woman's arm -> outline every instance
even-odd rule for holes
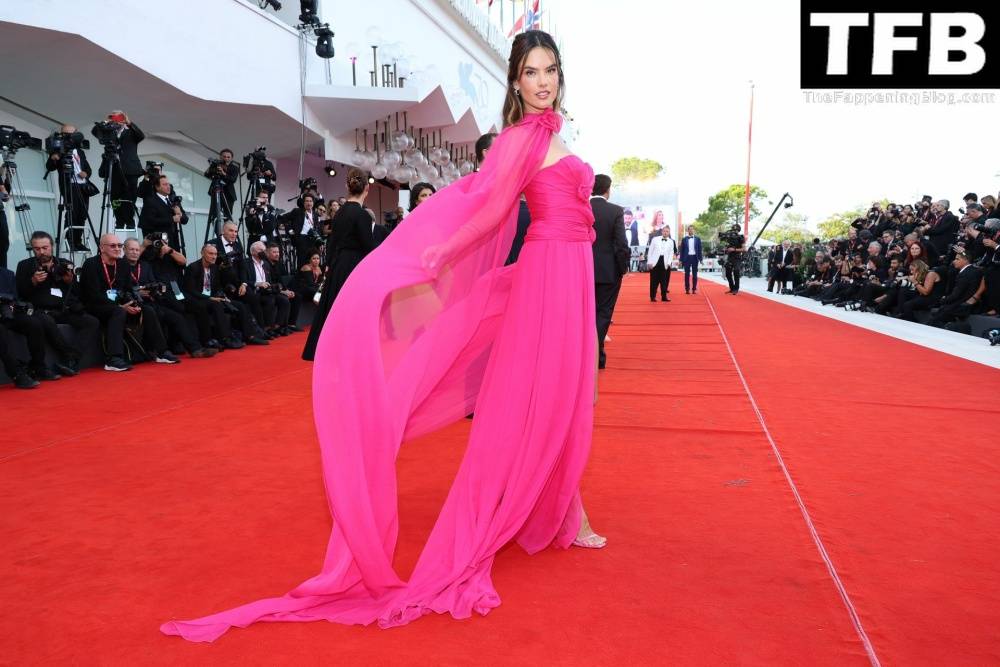
[[[932,293],[935,284],[940,280],[940,276],[932,272],[928,272],[922,284],[916,284],[915,288],[922,296],[926,296]]]

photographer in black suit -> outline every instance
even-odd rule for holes
[[[209,167],[204,173],[205,177],[211,181],[208,191],[211,200],[209,216],[209,220],[215,220],[217,215],[217,201],[213,185],[218,184],[221,188],[219,195],[223,209],[222,219],[231,219],[233,215],[233,207],[237,198],[235,185],[239,178],[240,172],[239,165],[233,161],[234,155],[231,149],[225,148],[219,152],[219,159],[210,161]]]
[[[741,268],[742,255],[745,250],[745,238],[741,232],[739,224],[733,224],[729,230],[719,234],[720,241],[725,247],[725,275],[730,288],[726,293],[734,295],[738,294],[740,288]]]
[[[148,262],[143,260],[144,248],[136,238],[127,238],[124,244],[124,254],[131,274],[133,285],[138,288],[144,305],[152,308],[165,333],[182,345],[192,358],[205,358],[214,356],[216,350],[203,348],[196,336],[194,327],[188,322],[171,286],[158,280],[152,267]],[[157,248],[152,245],[147,246],[158,254],[164,246]]]
[[[145,198],[139,221],[139,226],[144,236],[166,234],[171,248],[182,248],[180,226],[188,223],[189,218],[181,205],[180,198],[173,194],[172,187],[167,176],[160,174],[153,179],[154,192]]]
[[[6,203],[10,198],[11,185],[6,168],[0,165],[0,267],[7,268],[7,255],[10,247],[9,234],[9,228],[5,208]]]
[[[110,123],[109,128],[115,135],[120,146],[119,157],[117,162],[106,157],[102,159],[98,174],[102,178],[110,178],[110,195],[116,222],[116,228],[131,228],[135,220],[135,204],[137,196],[137,186],[139,178],[143,173],[142,165],[138,157],[137,146],[145,137],[142,131],[129,119],[127,114],[119,109],[107,114],[105,123]]]
[[[963,319],[969,315],[980,300],[982,291],[984,291],[982,271],[977,267],[971,265],[965,250],[959,247],[951,264],[956,271],[951,291],[942,298],[940,307],[933,312],[929,324],[937,327],[941,327],[955,320]]]
[[[302,295],[296,292],[293,283],[296,278],[289,274],[284,264],[281,260],[281,247],[276,243],[267,243],[266,250],[267,259],[270,265],[272,280],[281,287],[281,294],[288,299],[290,306],[286,328],[292,332],[301,332],[301,328],[297,326],[298,316],[302,301]]]
[[[104,368],[109,371],[127,371],[133,367],[124,357],[124,335],[130,316],[141,331],[141,336],[149,352],[157,363],[175,364],[180,362],[169,350],[156,313],[150,305],[144,304],[138,294],[130,265],[121,255],[123,245],[115,234],[103,234],[99,240],[99,255],[87,259],[82,266],[80,279],[83,301],[88,310],[100,319],[105,328],[105,338],[107,358]]]
[[[939,200],[932,205],[931,210],[934,217],[933,222],[919,226],[917,230],[929,244],[933,246],[938,256],[943,256],[947,254],[949,245],[955,242],[959,229],[959,219],[949,210],[950,206],[949,200]]]
[[[32,312],[30,304],[18,299],[15,274],[8,269],[0,267],[0,323],[9,330],[22,334],[25,338],[30,358],[27,374],[34,380],[56,380],[64,376],[77,375],[76,367],[57,362],[52,369],[46,363],[45,343],[47,339],[63,347],[57,349],[63,357],[72,349],[66,344],[53,321],[42,314]],[[15,378],[21,371],[7,372],[11,378]]]
[[[247,343],[255,345],[267,345],[267,340],[258,335],[258,329],[265,321],[260,296],[256,290],[251,288],[250,282],[253,274],[252,268],[248,265],[249,260],[237,235],[237,225],[231,220],[223,224],[222,235],[209,242],[217,249],[217,264],[223,291],[238,309],[237,315],[240,321],[240,328]]]
[[[65,206],[64,215],[62,223],[73,251],[88,251],[83,242],[85,224],[88,218],[89,202],[89,194],[96,188],[88,183],[92,171],[83,147],[83,136],[73,125],[63,125],[58,133],[54,133],[47,140],[47,146],[50,150],[49,157],[46,163],[46,179],[51,172],[56,172],[58,188]]]
[[[784,293],[787,283],[791,279],[792,267],[794,264],[794,255],[791,246],[791,241],[787,239],[780,244],[773,247],[769,253],[769,270],[767,288],[767,292],[772,292],[776,282],[779,283],[779,293]]]
[[[208,347],[219,349],[240,349],[245,345],[233,337],[231,325],[230,314],[237,314],[244,325],[249,326],[249,313],[244,305],[231,302],[224,292],[217,265],[218,251],[215,245],[209,243],[202,247],[200,260],[188,266],[184,274],[183,292],[187,303],[194,312],[202,342]]]
[[[46,319],[45,332],[48,342],[56,351],[63,365],[74,371],[78,370],[80,357],[79,346],[69,345],[55,324],[69,324],[76,332],[78,341],[88,342],[94,339],[99,325],[97,318],[87,313],[81,300],[79,286],[73,266],[68,260],[53,257],[53,239],[47,232],[35,231],[30,240],[33,256],[19,262],[16,268],[16,289],[18,297],[33,304],[36,315]]]
[[[259,322],[264,329],[265,335],[271,338],[287,335],[292,332],[287,328],[290,309],[290,302],[281,286],[272,275],[272,268],[267,256],[265,244],[259,240],[251,244],[248,263],[248,292],[256,293],[262,318]]]
[[[625,233],[623,208],[608,201],[612,182],[609,176],[602,174],[596,175],[590,202],[594,216],[595,239],[593,246],[597,338],[599,351],[598,368],[605,368],[606,360],[604,344],[612,319],[614,307],[624,274],[628,272],[628,265],[631,253]]]
[[[315,201],[313,196],[307,193],[301,197],[301,205],[278,218],[278,224],[284,224],[287,232],[292,235],[292,239],[294,243],[296,252],[295,265],[299,267],[307,261],[310,254],[320,245],[318,234],[318,218],[314,209]]]
[[[269,202],[269,194],[265,191],[260,191],[255,200],[247,205],[245,220],[248,241],[260,240],[266,243],[272,241],[275,237],[277,222],[276,209]]]

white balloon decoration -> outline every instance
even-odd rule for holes
[[[386,177],[388,172],[386,167],[383,163],[379,163],[374,165],[371,169],[371,173],[374,178],[378,179],[382,179]]]

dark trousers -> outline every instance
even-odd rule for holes
[[[97,314],[105,328],[105,346],[107,357],[124,357],[124,334],[128,319],[128,313],[121,307],[114,307]],[[155,311],[151,305],[144,305],[141,309],[143,343],[148,351],[159,355],[167,350],[167,343]]]
[[[185,315],[183,306],[178,302],[171,300],[165,300],[161,303],[157,303],[154,307],[162,328],[167,335],[168,339],[179,341],[189,353],[196,351],[202,347],[198,340],[195,328]]]
[[[731,260],[726,262],[725,271],[725,275],[731,292],[738,292],[740,288],[740,282],[741,274],[739,260]]]
[[[222,204],[222,222],[233,219],[232,211],[234,202],[227,197],[223,192],[218,197]],[[221,231],[222,223],[217,220],[217,208],[216,196],[212,194],[208,221],[216,223],[215,235],[221,235]]]
[[[696,260],[683,263],[684,271],[685,291],[697,291],[698,277],[698,264]]]
[[[11,331],[15,331],[25,336],[30,358],[30,364],[33,370],[45,367],[45,343],[49,341],[62,362],[79,359],[79,354],[65,339],[60,332],[56,323],[52,318],[42,313],[37,313],[30,315],[23,313],[17,313],[8,325]]]
[[[943,305],[934,312],[929,322],[930,325],[940,327],[950,322],[966,318],[971,314],[972,306],[963,302]]]
[[[596,322],[599,353],[599,359],[602,364],[607,360],[604,349],[604,341],[609,329],[614,307],[621,281],[615,283],[595,283]]]
[[[930,310],[936,300],[928,296],[921,295],[914,290],[903,294],[898,303],[897,310],[901,318],[910,321],[916,321],[915,313],[920,311]]]
[[[185,310],[194,319],[201,343],[206,343],[212,339],[226,339],[232,336],[231,324],[224,307],[221,303],[206,298],[198,299],[188,296],[185,300]]]
[[[22,371],[21,365],[18,360],[14,357],[9,348],[8,336],[9,334],[6,326],[0,323],[0,364],[8,377],[12,379]]]
[[[111,181],[111,189],[110,196],[115,219],[115,227],[118,229],[134,227],[136,222],[135,209],[135,204],[137,197],[137,188],[139,175],[131,176],[122,175],[120,168],[116,168]]]
[[[292,325],[297,325],[300,310],[303,299],[303,295],[297,291],[293,292],[293,297],[286,297],[289,302],[289,310],[287,324]]]
[[[46,317],[51,319],[56,324],[67,324],[75,330],[77,345],[73,348],[74,358],[78,358],[80,349],[94,339],[100,324],[98,318],[81,310],[76,312],[64,311],[49,311],[45,313]],[[59,349],[54,343],[53,348]]]
[[[771,292],[776,282],[780,284],[780,289],[783,291],[786,287],[788,281],[792,279],[791,274],[792,272],[790,268],[786,267],[773,267],[769,273],[768,278],[767,292]]]
[[[1,202],[0,204],[0,267],[4,268],[8,268],[7,263],[7,257],[9,249],[9,229],[6,215]]]
[[[660,257],[655,265],[651,268],[649,273],[650,279],[650,300],[655,301],[657,289],[659,289],[662,301],[666,301],[672,267],[665,266],[664,258]]]
[[[82,246],[88,219],[89,198],[83,196],[80,185],[73,183],[70,187],[69,193],[65,196],[62,226],[66,238],[74,248]]]

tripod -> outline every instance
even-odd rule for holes
[[[212,195],[213,213],[207,222],[205,232],[204,243],[208,243],[210,237],[210,233],[214,228],[215,236],[221,236],[223,224],[232,219],[232,213],[226,200],[222,195],[225,185],[221,176],[216,175],[213,179],[210,188]],[[239,228],[242,228],[243,217],[241,213]]]
[[[9,195],[13,201],[15,213],[25,245],[26,252],[31,253],[30,237],[35,229],[30,212],[31,207],[27,200],[23,186],[21,182],[17,166],[13,159],[17,149],[12,149],[3,150],[2,156],[3,160],[0,166],[0,182],[10,182],[11,185]]]
[[[101,233],[114,233],[116,226],[113,221],[114,217],[113,210],[116,204],[121,205],[121,200],[111,200],[111,192],[116,178],[126,180],[120,164],[120,147],[113,144],[107,144],[101,160],[108,163],[107,175],[103,179],[103,188],[101,208],[100,227]],[[136,212],[134,201],[131,204],[132,230],[138,230],[135,218]]]
[[[59,180],[60,197],[59,197],[55,247],[56,257],[61,256],[62,241],[64,232],[68,237],[67,249],[71,256],[78,252],[86,254],[88,250],[83,238],[88,226],[92,238],[98,241],[99,237],[95,230],[87,208],[82,206],[83,202],[78,199],[83,197],[79,187],[74,187],[74,167],[71,153],[62,156],[60,161]],[[81,204],[87,224],[86,228],[81,220],[75,220],[76,204]]]

